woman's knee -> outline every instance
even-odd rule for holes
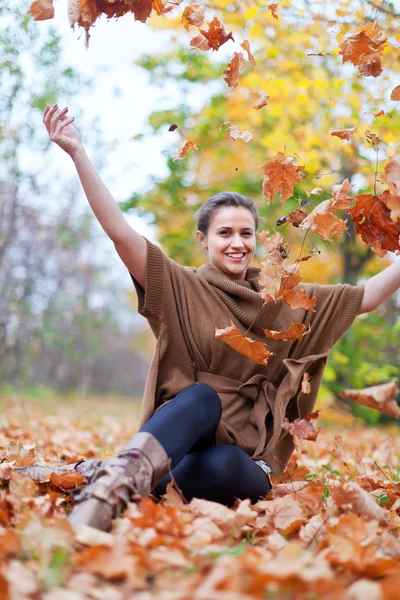
[[[222,414],[222,410],[221,401],[218,394],[212,387],[205,383],[198,383],[184,390],[188,402],[193,402],[195,411],[199,416],[203,415],[207,422],[210,418],[218,423]]]

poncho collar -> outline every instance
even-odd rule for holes
[[[220,298],[235,316],[243,325],[260,334],[264,328],[270,328],[281,312],[282,306],[281,300],[266,303],[257,292],[259,288],[258,283],[260,269],[255,267],[249,267],[246,272],[246,276],[245,280],[232,280],[221,271],[209,264],[204,264],[198,269],[198,273],[206,279]]]

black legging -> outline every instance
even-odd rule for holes
[[[220,398],[213,388],[202,382],[185,389],[175,396],[171,402],[154,414],[141,430],[152,434],[162,444],[171,460],[173,476],[184,496],[188,501],[195,497],[207,499],[231,506],[237,498],[241,499],[250,498],[253,503],[267,495],[271,487],[266,473],[241,449],[235,446],[227,445],[215,446],[215,435],[222,413]],[[171,477],[167,473],[153,491],[157,497],[164,494]]]

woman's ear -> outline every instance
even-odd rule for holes
[[[196,238],[201,247],[206,250],[208,249],[207,244],[207,236],[202,232],[198,230],[196,233]]]

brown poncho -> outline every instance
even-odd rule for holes
[[[140,426],[144,424],[161,405],[185,388],[197,382],[205,382],[212,386],[221,398],[223,413],[217,436],[217,444],[234,444],[240,447],[255,460],[264,460],[270,467],[274,475],[278,476],[285,467],[293,450],[292,436],[280,427],[286,415],[291,422],[298,417],[302,418],[313,410],[329,350],[350,326],[358,312],[363,298],[364,287],[345,285],[322,286],[315,284],[299,285],[309,297],[316,296],[316,314],[301,309],[293,310],[281,300],[267,303],[253,324],[248,335],[254,340],[266,342],[263,327],[284,332],[291,323],[304,323],[307,327],[311,324],[311,332],[297,342],[268,340],[268,348],[276,353],[265,367],[240,354],[215,337],[215,327],[224,328],[232,321],[243,333],[251,325],[264,302],[257,292],[259,268],[249,267],[244,281],[233,281],[208,263],[198,269],[180,266],[166,257],[158,247],[146,240],[148,249],[146,291],[134,280],[139,302],[139,313],[146,317],[157,339],[157,346],[147,379]],[[301,381],[306,370],[311,378],[311,394],[301,393]]]

